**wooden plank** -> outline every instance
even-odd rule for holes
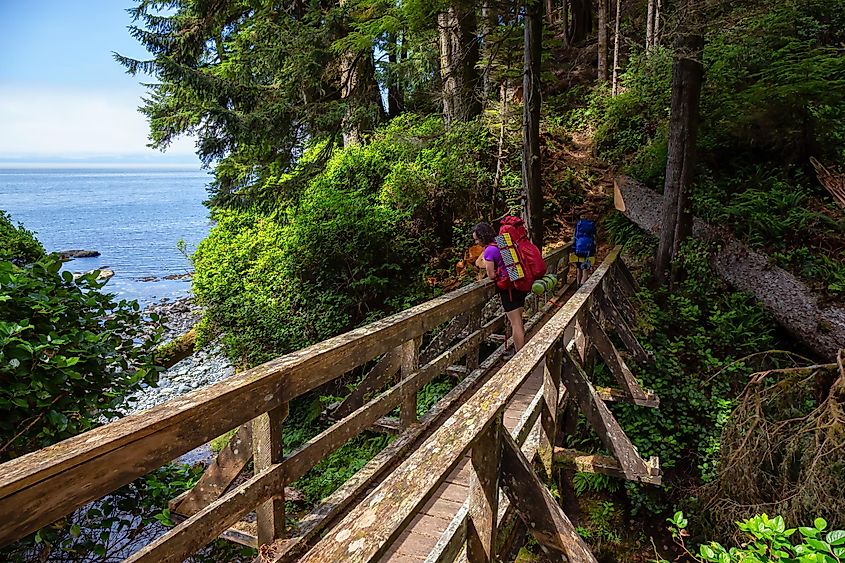
[[[503,439],[503,447],[501,463],[501,487],[535,539],[546,548],[560,555],[565,555],[570,563],[597,563],[597,561],[551,494],[535,473],[526,457],[508,434]]]
[[[220,497],[243,470],[252,458],[252,424],[248,423],[239,427],[226,446],[221,450],[193,488],[170,503],[171,512],[189,516],[195,513],[203,507]]]
[[[405,463],[390,474],[365,500],[350,511],[343,520],[304,557],[301,561],[345,561],[350,563],[368,561],[382,555],[391,541],[400,533],[403,526],[446,477],[451,469],[458,463],[477,435],[498,413],[542,359],[582,308],[591,301],[593,292],[619,253],[619,247],[612,249],[605,261],[587,281],[516,355],[412,454]]]
[[[635,309],[623,292],[619,284],[612,279],[608,279],[603,293],[614,305],[629,326],[637,326],[637,313]]]
[[[335,418],[342,418],[363,405],[368,395],[378,391],[388,383],[396,374],[399,370],[401,365],[401,346],[387,352],[371,370],[367,372],[364,378],[331,414]]]
[[[255,475],[260,475],[264,470],[281,462],[283,458],[283,449],[282,432],[283,422],[288,416],[288,403],[284,403],[279,407],[263,414],[252,421],[252,445]],[[256,508],[257,536],[258,546],[271,543],[276,539],[284,537],[285,529],[285,513],[284,484],[278,488],[273,496]]]
[[[641,401],[646,400],[646,396],[638,381],[623,360],[596,318],[591,313],[586,316],[586,329],[593,345],[599,353],[613,376],[624,392],[634,399]]]
[[[417,387],[410,383],[410,380],[417,370],[419,366],[419,356],[420,338],[414,338],[404,343],[401,348],[401,374],[402,380],[400,384],[402,392],[402,399],[400,407],[400,423],[402,428],[407,428],[418,421],[416,410],[417,410]],[[468,349],[465,353],[469,353]],[[442,368],[445,370],[446,366]]]
[[[598,454],[588,454],[567,448],[555,447],[554,452],[554,463],[571,467],[580,472],[597,473],[623,479],[627,478],[621,465],[615,458]],[[662,480],[658,457],[652,457],[646,464],[649,476],[639,479],[639,481],[660,486]]]
[[[612,301],[604,293],[601,300],[601,307],[611,326],[625,345],[626,348],[638,362],[644,364],[653,360],[649,354],[642,346],[636,338],[628,324],[616,308]]]
[[[573,369],[563,371],[564,383],[568,391],[575,399],[581,410],[606,447],[616,458],[620,463],[627,479],[636,481],[648,477],[649,473],[644,461],[641,457],[608,408],[598,395],[583,369],[574,357],[567,351],[564,356],[564,361],[570,363]]]
[[[468,497],[469,505],[467,528],[467,557],[474,563],[491,563],[495,557],[498,505],[498,487],[499,463],[501,452],[501,437],[504,432],[502,424],[502,414],[500,413],[485,430],[480,433],[473,444],[471,453],[472,467],[470,473],[469,493]]]

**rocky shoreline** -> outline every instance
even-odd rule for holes
[[[223,353],[220,343],[213,342],[160,374],[158,387],[144,385],[143,390],[132,396],[127,414],[147,409],[200,387],[215,383],[234,374],[235,369]],[[157,314],[164,318],[165,331],[162,342],[167,342],[189,331],[200,319],[201,311],[190,296],[170,301],[166,298],[147,306],[144,310],[145,315]]]

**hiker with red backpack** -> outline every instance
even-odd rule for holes
[[[519,351],[525,343],[524,325],[522,316],[526,297],[534,281],[546,274],[546,267],[539,249],[529,241],[523,220],[517,217],[507,216],[501,220],[501,225],[498,236],[490,224],[485,222],[479,223],[473,230],[473,238],[477,244],[485,245],[485,250],[476,262],[477,267],[486,269],[488,278],[495,281],[505,313],[511,325],[515,351]]]

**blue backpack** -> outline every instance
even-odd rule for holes
[[[573,250],[576,256],[584,258],[595,255],[596,249],[596,225],[594,221],[586,219],[580,219],[576,224],[573,245]]]

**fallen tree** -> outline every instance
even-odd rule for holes
[[[766,255],[748,248],[724,230],[708,224],[696,217],[693,228],[693,235],[705,240],[719,240],[722,244],[721,251],[712,254],[711,262],[714,269],[725,281],[737,289],[751,294],[769,310],[781,325],[799,342],[823,358],[833,358],[845,342],[845,307],[835,303],[823,303],[819,296],[803,282],[790,273],[772,264]],[[632,178],[621,176],[614,181],[614,199],[616,208],[640,227],[655,234],[660,232],[661,195]]]

